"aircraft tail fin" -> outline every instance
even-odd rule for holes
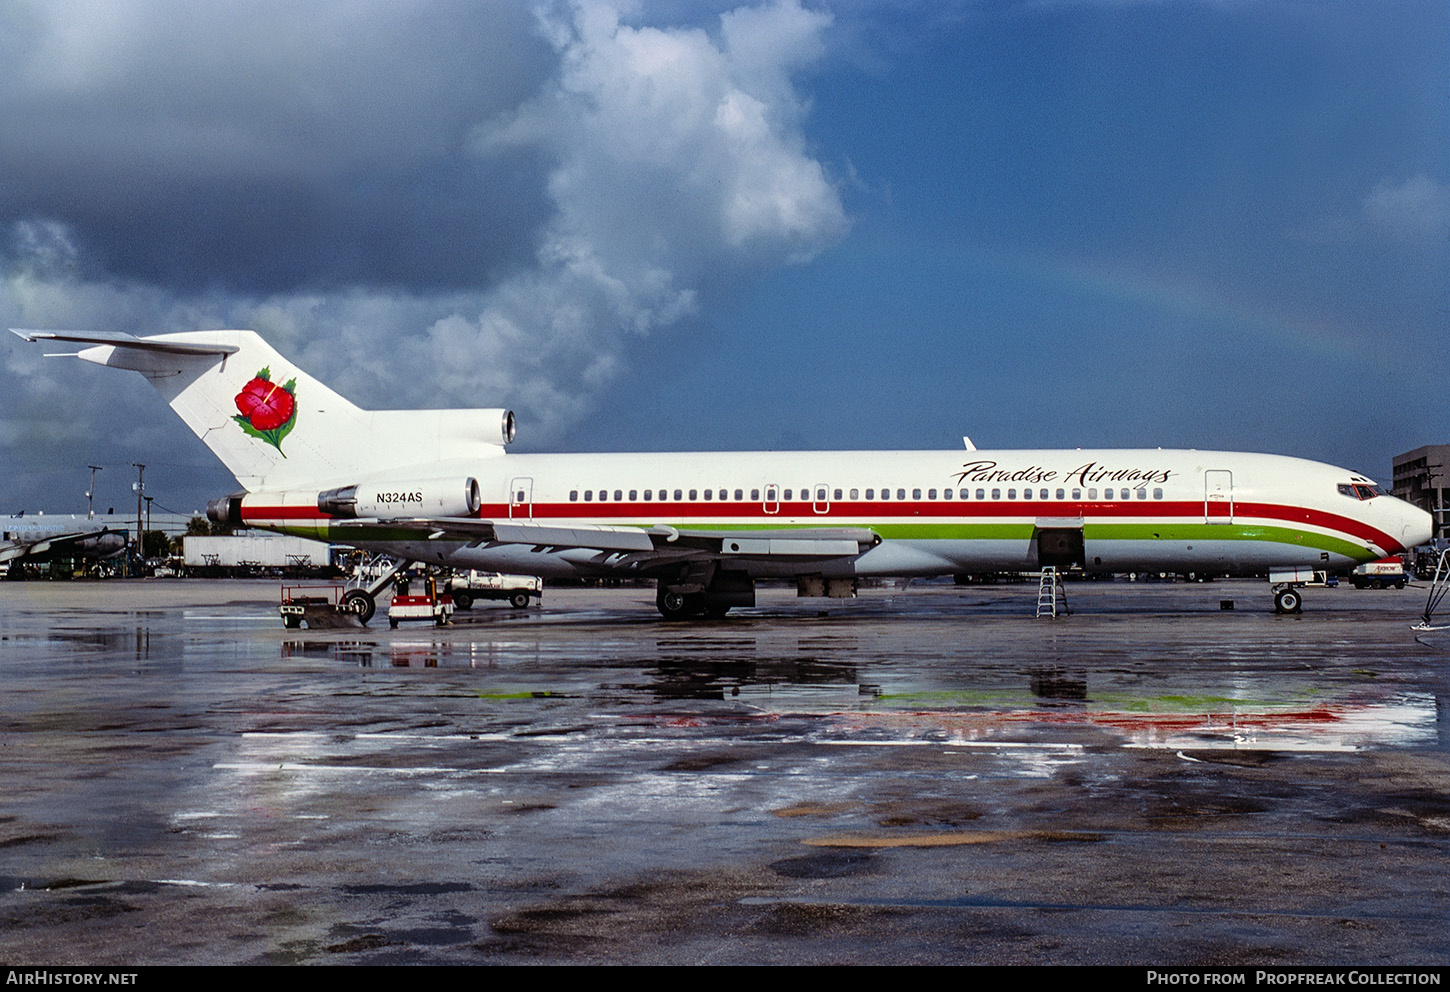
[[[63,341],[88,345],[74,356],[103,366],[133,370],[145,376],[198,437],[206,443],[247,490],[280,489],[299,483],[372,476],[400,467],[500,453],[513,434],[513,414],[502,410],[430,410],[379,412],[364,411],[288,361],[252,330],[197,331],[140,337],[104,332],[15,330],[28,341]]]

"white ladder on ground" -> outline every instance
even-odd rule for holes
[[[1434,613],[1450,590],[1450,548],[1441,552],[1429,589],[1425,610],[1419,623],[1412,625],[1412,630],[1441,630],[1446,628],[1434,625]]]
[[[1071,611],[1068,607],[1065,590],[1062,586],[1060,573],[1054,565],[1042,568],[1039,586],[1036,615],[1039,619],[1044,616],[1057,617],[1060,613],[1070,615]]]

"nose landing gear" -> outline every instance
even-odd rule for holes
[[[1292,586],[1283,586],[1276,589],[1274,596],[1275,612],[1281,614],[1299,614],[1302,610],[1302,594]]]

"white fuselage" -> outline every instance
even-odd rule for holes
[[[1156,570],[1255,573],[1288,566],[1343,569],[1422,542],[1429,534],[1429,515],[1390,496],[1361,497],[1373,483],[1353,473],[1320,463],[1274,455],[1184,450],[1081,450],[989,451],[702,452],[669,454],[504,455],[452,468],[477,479],[481,493],[480,518],[545,524],[677,529],[681,531],[816,533],[829,528],[867,529],[882,540],[859,555],[825,561],[776,560],[745,555],[731,565],[755,577],[802,574],[915,576],[1039,568],[1046,552],[1078,558],[1085,569],[1099,571]],[[323,482],[310,489],[248,497],[245,522],[331,541],[375,547],[425,561],[547,576],[607,574],[627,567],[648,575],[648,567],[626,554],[513,543],[438,541],[400,526],[394,533],[331,518],[312,505]],[[408,489],[394,472],[380,484]],[[430,475],[446,475],[445,466],[430,466]],[[1057,543],[1045,550],[1044,535]]]

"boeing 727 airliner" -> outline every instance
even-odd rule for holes
[[[666,618],[713,617],[754,602],[754,582],[764,578],[796,579],[802,595],[851,596],[860,576],[920,576],[1078,566],[1089,572],[1159,571],[1269,575],[1279,612],[1300,610],[1299,586],[1317,570],[1348,569],[1429,540],[1432,518],[1351,470],[1277,455],[1187,450],[1021,450],[571,454],[505,454],[516,432],[513,414],[503,409],[364,411],[299,370],[251,331],[201,331],[138,337],[115,333],[15,331],[26,340],[87,344],[76,356],[95,364],[141,372],[237,478],[244,491],[212,502],[212,519],[382,551],[409,561],[553,577],[642,577],[657,581],[657,607]],[[374,590],[349,593],[358,612],[370,617]]]

